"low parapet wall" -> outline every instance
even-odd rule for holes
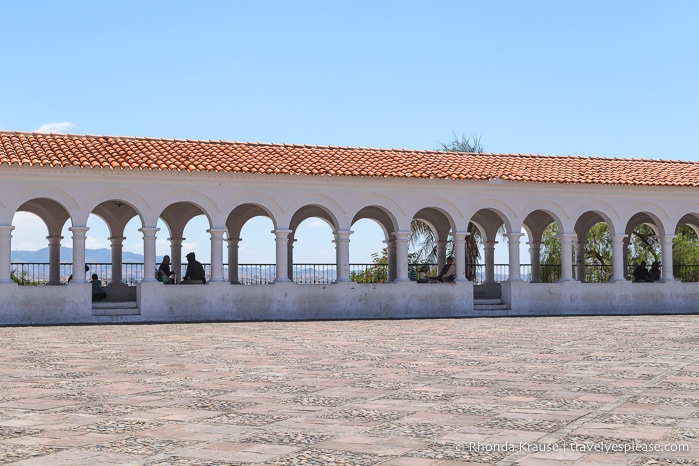
[[[228,283],[211,283],[204,285],[164,285],[158,281],[138,284],[136,300],[137,310],[130,309],[121,316],[118,303],[109,303],[109,312],[93,310],[90,284],[72,284],[65,286],[28,287],[11,284],[0,285],[0,325],[49,325],[72,324],[218,321],[361,319],[442,318],[468,316],[473,309],[473,284],[467,281],[456,285],[440,284],[393,283],[376,285],[349,283],[322,285],[298,285],[294,283],[281,283],[269,285],[232,285]],[[106,291],[111,300],[113,289],[107,286]]]
[[[22,286],[12,283],[0,285],[0,325],[22,325],[69,324],[88,323],[92,321],[91,283],[72,283],[68,285],[48,286]]]
[[[699,293],[699,283],[666,282],[642,283],[625,282],[605,283],[583,283],[571,281],[562,283],[502,282],[502,298],[511,307],[506,315],[522,315],[526,316],[545,315],[593,315],[606,314],[611,315],[699,313],[699,304],[696,299]]]
[[[141,318],[145,321],[251,320],[381,319],[392,318],[426,318],[467,316],[473,308],[473,287],[470,281],[456,285],[442,284],[417,284],[413,282],[374,285],[351,283],[340,283],[328,285],[298,285],[293,283],[247,286],[222,283],[211,283],[207,285],[168,286],[155,283],[141,283],[139,291]]]
[[[471,282],[463,282],[455,285],[406,282],[376,285],[349,283],[326,285],[299,285],[292,283],[247,286],[224,283],[212,283],[205,285],[166,285],[156,282],[138,284],[135,307],[119,312],[119,303],[111,303],[108,310],[92,309],[90,284],[71,284],[67,286],[26,287],[13,284],[0,284],[0,325],[39,325],[172,322],[281,320],[382,319],[519,316],[668,314],[699,313],[699,283],[637,283],[626,282],[595,284],[572,282],[550,284],[519,282],[502,282],[502,300],[509,306],[507,310],[474,310],[474,288]]]

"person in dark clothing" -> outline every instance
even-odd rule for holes
[[[446,264],[442,269],[440,273],[436,278],[436,280],[441,282],[448,283],[455,283],[456,271],[455,266],[453,262],[453,258],[449,257]]]
[[[97,274],[92,274],[91,279],[92,277],[92,301],[100,301],[106,298],[107,296],[106,292],[102,289],[100,281]]]
[[[651,282],[652,280],[649,272],[647,268],[647,264],[644,260],[634,269],[634,281],[638,283],[643,282]]]
[[[660,281],[662,273],[661,272],[660,264],[658,261],[654,261],[649,272],[649,278],[653,281]]]
[[[184,284],[206,284],[205,272],[203,267],[201,263],[196,260],[194,252],[189,252],[186,256],[188,263],[185,274],[181,283]]]
[[[171,271],[170,264],[170,257],[167,255],[165,255],[156,273],[156,278],[164,283],[175,283],[175,272]]]

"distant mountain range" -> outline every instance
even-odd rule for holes
[[[16,263],[49,263],[49,255],[48,248],[44,248],[36,251],[23,251],[21,250],[11,251],[11,262]],[[107,248],[99,249],[86,249],[85,261],[89,263],[111,263],[111,250]],[[143,255],[122,251],[122,263],[143,263]],[[68,263],[72,262],[72,248],[61,247],[60,257],[60,261]],[[162,256],[157,256],[158,263],[162,260]]]

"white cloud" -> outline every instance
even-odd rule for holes
[[[97,238],[89,235],[88,231],[88,235],[85,241],[85,247],[88,249],[102,249],[111,247],[111,242],[110,242],[104,238]],[[68,247],[72,247],[72,239],[66,246]]]
[[[35,132],[48,133],[66,133],[76,125],[71,122],[65,121],[63,122],[53,122],[45,124],[34,130]]]

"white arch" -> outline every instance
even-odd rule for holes
[[[257,191],[246,191],[237,193],[232,197],[220,203],[220,211],[226,213],[227,218],[235,210],[239,207],[245,205],[256,205],[268,212],[273,221],[276,225],[276,220],[283,215],[284,210],[278,200],[266,193]]]
[[[34,199],[45,198],[53,200],[64,208],[70,214],[79,210],[81,207],[75,198],[62,189],[45,186],[40,186],[36,187],[31,187],[16,193],[11,198],[7,199],[5,204],[6,208],[1,215],[7,215],[9,212],[9,219],[6,221],[10,222],[14,214],[20,206],[26,202]]]
[[[148,215],[144,215],[146,224],[155,224],[158,218],[161,214],[168,206],[179,202],[192,204],[200,208],[209,221],[210,225],[215,228],[220,227],[225,224],[225,216],[223,216],[215,200],[205,194],[198,191],[190,190],[175,190],[163,193],[158,199],[153,202],[153,206]]]
[[[665,210],[657,204],[648,202],[642,202],[631,205],[625,212],[627,216],[627,225],[633,217],[639,214],[645,214],[652,218],[656,225],[659,231],[657,233],[663,236],[669,231],[674,235],[675,226],[670,224],[670,217]]]
[[[280,225],[289,225],[293,217],[295,217],[299,211],[305,207],[316,206],[322,209],[328,213],[339,228],[339,220],[342,219],[349,223],[352,219],[346,220],[347,210],[340,205],[337,200],[328,195],[320,193],[308,193],[292,200],[287,205],[279,219]]]

